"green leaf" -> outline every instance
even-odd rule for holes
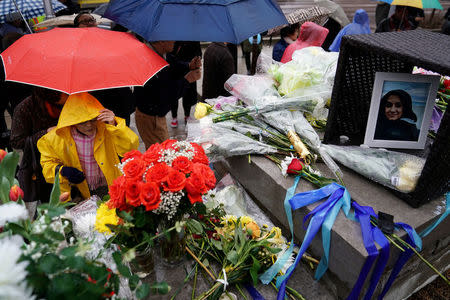
[[[129,268],[125,266],[122,262],[122,257],[121,253],[117,251],[118,252],[114,252],[112,256],[117,266],[117,268],[120,274],[125,277],[128,278],[132,277],[131,276],[131,274]]]
[[[29,233],[21,226],[15,223],[8,223],[8,228],[15,234],[21,235],[23,237],[27,239],[29,239]]]
[[[221,242],[214,239],[210,239],[211,242],[216,249],[220,250],[224,249],[222,248],[222,244]]]
[[[252,278],[254,286],[255,285],[258,283],[258,271],[260,270],[261,266],[260,262],[253,256],[251,256],[253,261],[252,267],[250,269],[250,274]]]
[[[119,217],[129,222],[132,222],[134,219],[132,215],[131,217],[131,214],[125,211],[120,211],[118,214]]]
[[[61,241],[65,240],[65,236],[62,234],[58,232],[51,230],[46,230],[45,233],[46,236],[52,239],[57,241]]]
[[[58,206],[59,202],[60,202],[59,199],[61,193],[60,193],[59,174],[59,170],[55,175],[55,179],[54,183],[50,196],[50,202],[49,200],[50,206]]]
[[[147,218],[148,217],[144,214],[137,214],[135,220],[136,218],[135,225],[137,228],[141,228],[145,226]]]
[[[270,253],[271,253],[275,254],[280,252],[280,251],[283,249],[279,248],[266,247],[266,249],[268,249]]]
[[[41,257],[38,261],[38,265],[40,270],[45,273],[49,274],[53,274],[60,270],[64,268],[62,261],[57,255],[50,253]]]
[[[85,261],[83,257],[77,256],[70,256],[72,257],[67,257],[67,259],[65,259],[65,261],[68,267],[71,269],[82,271],[85,267]]]
[[[144,283],[137,288],[136,293],[136,297],[139,299],[143,299],[147,297],[150,292],[150,287],[148,283]]]
[[[71,257],[69,256],[74,256],[76,254],[77,248],[76,246],[70,246],[72,247],[67,247],[61,250],[60,253],[62,256]]]
[[[191,232],[199,235],[203,233],[203,227],[201,224],[201,223],[194,219],[188,219],[187,221],[187,225],[190,232],[191,230]]]
[[[129,284],[130,288],[132,291],[135,290],[138,285],[140,281],[140,278],[136,275],[132,275],[129,279]]]
[[[200,214],[205,215],[207,212],[205,204],[198,202],[196,202],[194,206],[195,211],[196,209],[197,214]]]
[[[227,257],[227,260],[231,262],[233,265],[237,264],[238,258],[239,258],[237,252],[234,250],[233,250],[229,252],[226,257]]]
[[[0,204],[1,202],[5,203],[10,201],[9,196],[9,192],[11,187],[10,183],[6,177],[1,177],[0,186]]]
[[[152,284],[151,287],[152,294],[157,294],[164,295],[170,292],[171,288],[167,283],[168,282],[156,282]]]
[[[16,169],[19,161],[19,155],[17,152],[13,151],[6,154],[6,155],[0,163],[0,177],[4,177],[8,180],[10,185],[14,185],[14,178],[16,173]]]
[[[58,206],[53,206],[55,207],[50,207],[48,210],[47,216],[51,218],[59,216],[65,213],[65,208]]]

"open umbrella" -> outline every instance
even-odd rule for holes
[[[397,5],[414,7],[423,9],[428,8],[433,8],[442,10],[443,8],[439,1],[437,0],[382,0],[380,1],[385,2],[392,5]]]
[[[80,92],[129,86],[141,86],[156,73],[167,65],[166,61],[144,44],[138,41],[135,37],[128,33],[110,31],[97,28],[56,28],[49,31],[23,36],[1,54],[4,67],[6,80],[44,87],[72,94]]]
[[[298,9],[286,15],[287,21],[288,19],[289,24],[294,24],[298,23],[300,25],[308,21],[313,22],[319,25],[323,25],[327,21],[328,17],[331,13],[328,9],[320,7],[315,6],[308,8]],[[287,25],[282,25],[271,29],[268,31],[268,35],[272,35],[279,34],[280,30]]]
[[[111,0],[104,16],[133,31],[149,41],[165,40],[186,41],[209,41],[239,43],[252,36],[282,24],[288,23],[277,3],[273,0]]]
[[[31,19],[45,14],[44,8],[42,0],[15,0],[17,6],[23,15],[25,19]],[[16,7],[13,0],[2,0],[0,3],[0,23],[6,22],[6,16],[11,13],[17,11]],[[51,2],[54,12],[57,12],[67,7],[56,0],[52,0]]]
[[[33,26],[36,28],[51,26],[72,25],[74,25],[74,20],[77,15],[78,14],[75,14],[71,15],[64,15],[49,19],[43,21]],[[93,16],[96,20],[97,24],[105,24],[110,23],[113,21],[96,14],[93,13],[89,15]]]

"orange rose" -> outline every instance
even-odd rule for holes
[[[141,189],[140,198],[142,205],[146,206],[146,211],[148,211],[153,210],[158,208],[161,201],[160,196],[160,192],[159,188],[155,183],[151,182],[147,182],[142,184]]]
[[[168,176],[167,180],[167,184],[163,187],[165,191],[177,192],[181,190],[185,187],[186,179],[185,174],[178,171],[174,169],[171,169]]]
[[[147,182],[153,182],[157,184],[159,186],[166,181],[169,174],[170,168],[166,163],[160,163],[156,164],[148,170],[146,174],[146,178],[145,178]]]
[[[144,161],[140,159],[136,158],[132,160],[128,162],[127,162],[123,168],[123,171],[127,179],[139,180],[140,181],[142,180],[142,176],[146,169],[146,166]]]
[[[208,190],[212,189],[215,187],[216,183],[216,179],[214,173],[209,167],[208,165],[203,164],[199,163],[195,163],[193,167],[193,170],[201,175],[203,179]]]
[[[120,176],[114,180],[112,184],[109,188],[109,191],[110,199],[107,204],[110,209],[117,208],[115,209],[122,210],[127,210],[128,206],[125,200],[125,178],[124,176]]]
[[[151,163],[157,163],[157,162],[161,155],[160,152],[165,149],[159,144],[158,143],[151,145],[148,149],[143,155],[143,159],[146,163],[150,164]]]
[[[187,157],[183,156],[178,156],[180,157],[175,158],[172,163],[172,167],[177,170],[186,174],[190,173],[192,170],[192,163]]]
[[[196,163],[200,163],[208,165],[209,163],[208,157],[206,155],[204,151],[203,147],[195,143],[191,143],[191,144],[194,148],[195,154],[193,158],[192,162]]]
[[[142,153],[140,151],[136,150],[132,150],[124,154],[124,155],[122,159],[122,163],[123,162],[131,158],[141,159],[142,157]]]
[[[172,145],[178,141],[173,139],[169,139],[167,140],[166,140],[162,143],[161,144],[162,148],[167,149],[174,149]]]
[[[139,182],[135,180],[130,180],[125,182],[125,190],[126,200],[129,205],[136,207],[141,205],[140,196],[141,186],[142,182]]]

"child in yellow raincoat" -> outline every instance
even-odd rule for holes
[[[114,116],[113,112],[103,107],[98,100],[88,93],[80,93],[69,96],[62,110],[56,127],[51,130],[38,141],[37,145],[41,155],[41,163],[43,170],[43,174],[47,182],[54,183],[56,171],[59,171],[61,193],[74,191],[73,187],[77,187],[84,200],[95,194],[101,197],[107,194],[109,186],[115,178],[122,175],[116,166],[119,162],[119,156],[123,156],[126,152],[138,148],[139,143],[137,135],[125,125],[125,120]]]

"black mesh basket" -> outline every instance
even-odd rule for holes
[[[411,73],[412,69],[416,66],[445,75],[450,75],[450,36],[423,30],[343,36],[332,96],[331,105],[324,139],[324,143],[339,144],[340,135],[350,137],[349,143],[353,145],[359,145],[363,143],[369,111],[374,81],[376,72]],[[435,139],[426,154],[426,162],[414,191],[410,193],[393,192],[413,207],[418,207],[442,195],[450,190],[450,109],[447,109],[444,115]]]

